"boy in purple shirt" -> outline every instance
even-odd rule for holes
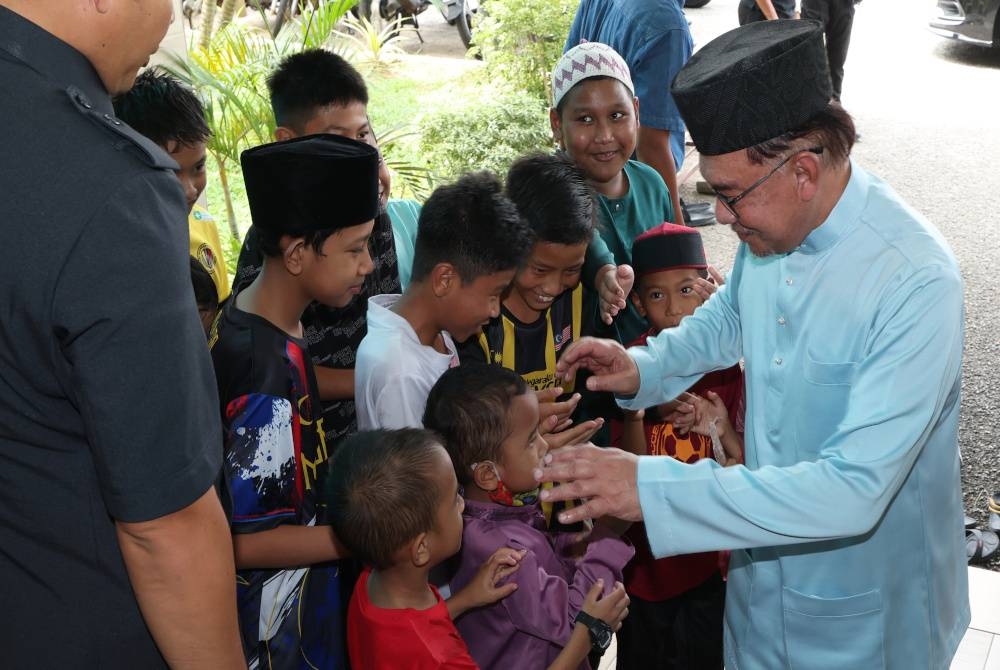
[[[611,626],[580,612],[588,592],[600,579],[607,587],[605,597],[622,598],[622,570],[635,550],[602,525],[595,527],[581,556],[578,550],[578,533],[549,534],[537,498],[537,484],[532,476],[548,449],[538,432],[538,400],[520,376],[499,366],[487,366],[472,363],[447,370],[429,394],[424,419],[425,427],[442,435],[465,496],[463,543],[457,571],[451,581],[452,589],[460,589],[474,577],[479,565],[502,546],[525,552],[516,579],[519,588],[501,602],[468,612],[455,623],[477,664],[484,670],[548,666],[569,641],[576,622],[587,624],[595,651],[606,649],[611,637]]]

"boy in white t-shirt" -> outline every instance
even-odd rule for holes
[[[499,314],[501,297],[532,245],[532,233],[512,202],[503,194],[500,182],[490,173],[476,173],[463,176],[453,184],[436,189],[422,209],[419,221],[411,281],[403,295],[382,295],[369,298],[368,331],[357,352],[355,371],[355,396],[359,429],[420,427],[429,389],[448,368],[458,363],[454,341],[461,342],[478,333],[483,325]]]

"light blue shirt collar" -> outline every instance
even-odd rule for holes
[[[824,222],[807,236],[796,251],[806,254],[818,254],[830,248],[856,227],[866,203],[870,179],[867,173],[851,159],[850,164],[851,173],[846,187],[839,200]]]

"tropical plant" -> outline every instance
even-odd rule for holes
[[[348,46],[353,60],[361,64],[367,64],[372,70],[384,67],[390,59],[394,59],[406,52],[393,40],[403,31],[405,18],[401,16],[386,24],[381,31],[368,19],[347,14],[342,23],[346,29],[334,31],[336,35]]]
[[[579,0],[548,0],[541,2],[534,0],[484,0],[476,28],[473,51],[477,49],[484,59],[486,74],[490,81],[500,80],[537,98],[547,104],[550,99],[550,74],[562,53]]]
[[[433,166],[435,177],[445,180],[451,180],[468,171],[487,170],[503,175],[514,160],[525,153],[552,148],[552,138],[547,123],[547,105],[525,92],[509,92],[490,98],[473,100],[462,106],[426,116],[421,125],[421,152],[428,166]]]

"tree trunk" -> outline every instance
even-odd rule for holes
[[[223,0],[220,15],[220,29],[232,22],[235,12],[236,4],[236,0]]]
[[[214,29],[214,24],[216,13],[216,0],[202,0],[201,9],[200,35],[198,45],[203,50],[208,48]]]
[[[216,156],[214,156],[218,167],[219,176],[225,199],[226,206],[227,222],[231,233],[234,239],[241,240],[240,233],[233,205],[232,198],[225,167],[225,163]]]

